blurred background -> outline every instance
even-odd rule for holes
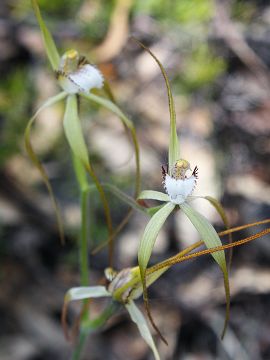
[[[60,51],[75,48],[99,66],[110,83],[118,103],[135,123],[141,149],[143,189],[162,190],[161,165],[166,164],[169,138],[169,115],[165,85],[159,69],[151,57],[128,38],[133,35],[150,47],[165,67],[171,81],[175,101],[182,156],[199,169],[199,179],[194,195],[212,195],[219,199],[225,207],[232,227],[269,217],[270,199],[269,135],[270,131],[270,1],[144,0],[39,0],[40,8]],[[45,55],[39,29],[28,0],[2,0],[0,6],[0,234],[0,360],[68,360],[73,346],[64,339],[60,321],[63,297],[68,288],[79,285],[77,234],[80,223],[79,194],[71,163],[69,149],[62,131],[63,103],[41,112],[32,134],[33,144],[47,171],[64,217],[67,243],[61,247],[49,198],[39,174],[26,155],[23,144],[23,133],[28,120],[40,104],[59,90]],[[224,342],[219,341],[225,313],[225,300],[221,273],[210,256],[177,265],[165,274],[150,290],[151,304],[155,320],[169,343],[168,348],[157,339],[161,359],[206,360],[216,359],[259,360],[270,359],[270,239],[265,237],[235,250],[231,275],[232,306],[229,327]],[[101,180],[115,184],[128,194],[133,194],[135,165],[132,147],[119,120],[106,111],[81,100],[81,116],[89,149],[95,169]],[[153,356],[126,314],[122,312],[112,318],[102,331],[89,337],[82,359],[89,360],[150,360]],[[199,238],[189,222],[178,212],[168,220],[159,237],[151,261],[152,265],[174,254]],[[140,214],[134,213],[131,220],[118,237],[115,264],[116,270],[136,265],[136,254],[140,237],[148,219]],[[90,201],[90,242],[92,249],[106,239],[103,211],[95,194]],[[108,263],[106,249],[93,256],[89,253],[92,272],[89,282],[92,286],[99,282]],[[220,218],[205,201],[193,203],[219,230],[224,229]],[[115,226],[121,221],[128,208],[108,194]],[[80,303],[70,307],[70,321],[74,320],[80,309]],[[91,315],[96,316],[105,304],[93,302]],[[254,229],[235,234],[234,239],[246,238]]]

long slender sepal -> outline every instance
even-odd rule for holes
[[[192,223],[197,230],[206,246],[209,249],[222,245],[221,241],[217,233],[213,227],[208,221],[208,220],[189,205],[186,203],[184,203],[179,205],[182,210],[186,215]],[[225,255],[224,251],[219,251],[212,254],[213,258],[218,264],[223,274],[225,291],[226,299],[226,313],[225,322],[222,334],[222,339],[225,334],[226,329],[229,318],[230,308],[230,291],[228,274]]]
[[[51,65],[54,71],[58,70],[60,59],[59,53],[58,52],[54,41],[51,35],[51,34],[47,28],[45,23],[41,15],[40,8],[39,10],[38,2],[35,0],[31,0],[33,9],[34,9],[35,15],[38,21],[40,29],[42,34],[43,42],[45,47],[46,53],[49,59]]]
[[[157,237],[160,230],[165,222],[167,218],[174,209],[176,205],[169,202],[162,207],[159,211],[154,214],[148,223],[145,229],[142,237],[140,243],[138,253],[138,261],[140,269],[141,279],[143,287],[143,294],[145,306],[150,322],[157,332],[162,340],[167,343],[155,323],[151,315],[148,299],[147,289],[146,282],[146,270],[154,245]]]
[[[169,173],[171,176],[171,171],[173,167],[176,162],[180,157],[179,138],[178,140],[176,125],[176,118],[174,102],[172,95],[170,83],[166,72],[163,66],[156,56],[152,52],[152,51],[137,39],[133,37],[130,38],[139,44],[139,45],[151,55],[156,62],[160,69],[165,81],[167,90],[168,99],[170,115],[170,133],[169,152],[168,156],[169,164]]]
[[[139,194],[138,199],[139,200],[143,199],[144,200],[150,199],[151,200],[156,200],[166,202],[170,201],[170,199],[168,195],[164,193],[157,191],[148,190],[144,190]]]
[[[146,320],[143,315],[139,309],[135,304],[133,301],[129,301],[125,306],[130,315],[130,316],[132,320],[137,326],[142,337],[152,350],[155,358],[155,360],[160,360],[160,356],[159,355],[153,339]]]
[[[69,95],[67,99],[65,115],[64,116],[64,128],[66,136],[73,153],[82,163],[94,182],[100,195],[104,210],[108,229],[109,237],[111,237],[113,232],[109,205],[103,188],[94,171],[91,165],[89,158],[87,147],[84,139],[80,121],[78,114],[78,110],[77,95]],[[112,265],[113,249],[113,243],[110,243],[109,254],[109,259],[110,265]]]
[[[227,230],[231,227],[230,226],[229,220],[223,207],[221,203],[216,199],[210,196],[206,196],[203,198],[210,202],[211,205],[215,207],[216,210],[219,214]],[[229,251],[228,262],[228,269],[232,268],[231,267],[232,261],[233,249],[232,247]],[[232,233],[228,233],[229,243],[231,243],[233,242]]]
[[[64,243],[64,233],[62,221],[60,213],[50,182],[46,172],[43,166],[39,160],[32,145],[31,140],[31,131],[33,124],[40,112],[64,99],[68,95],[64,92],[63,92],[55,96],[50,98],[38,109],[34,115],[29,121],[25,130],[24,137],[25,146],[28,156],[39,171],[42,178],[47,188],[52,204],[53,208],[55,212],[61,243]]]

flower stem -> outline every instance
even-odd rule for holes
[[[88,212],[88,193],[87,189],[81,189],[80,203],[81,207],[81,218],[80,241],[80,246],[79,250],[80,256],[80,265],[81,285],[84,286],[88,286],[89,280],[89,272],[88,249],[88,226],[87,222]]]

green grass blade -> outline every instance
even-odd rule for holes
[[[64,92],[62,92],[55,96],[48,99],[37,111],[34,115],[29,121],[27,126],[25,130],[24,136],[25,148],[29,157],[33,163],[38,169],[43,180],[47,188],[52,204],[53,208],[55,212],[57,223],[59,231],[61,242],[64,243],[64,233],[62,221],[60,213],[51,185],[46,172],[43,166],[39,160],[32,145],[31,140],[31,130],[35,120],[40,112],[45,109],[51,106],[64,99],[68,95]]]
[[[189,205],[186,203],[182,203],[184,204],[179,205],[182,210],[186,215],[192,223],[197,230],[206,246],[209,249],[223,245],[216,231],[206,218],[199,213]],[[229,318],[230,306],[230,294],[229,281],[227,267],[226,262],[225,253],[222,249],[222,251],[218,251],[211,254],[214,259],[218,264],[223,273],[224,283],[226,298],[226,314],[224,328],[222,334],[222,339],[225,334],[226,329]]]
[[[138,200],[142,199],[147,200],[147,199],[152,200],[156,200],[160,201],[167,202],[170,200],[168,195],[164,193],[157,191],[147,190],[145,190],[141,192],[138,197]]]
[[[138,40],[132,36],[132,40],[138,43],[141,47],[149,53],[156,62],[160,69],[165,81],[167,92],[169,108],[170,116],[170,134],[169,151],[168,155],[169,165],[169,172],[171,175],[171,170],[176,162],[180,157],[179,138],[178,140],[176,125],[176,118],[174,102],[172,94],[171,89],[170,83],[166,72],[163,66],[156,56],[152,52],[152,51]]]
[[[160,360],[160,356],[159,355],[153,339],[146,320],[143,315],[139,309],[135,304],[133,301],[129,301],[125,306],[130,315],[132,321],[136,324],[141,335],[145,341],[149,346],[152,350],[155,358],[155,360]]]
[[[38,21],[39,25],[42,35],[43,41],[48,58],[54,71],[58,69],[60,58],[59,54],[56,47],[55,43],[51,35],[51,34],[47,28],[45,23],[41,15],[40,8],[39,10],[38,2],[35,0],[31,0],[33,9],[34,9],[35,15]]]

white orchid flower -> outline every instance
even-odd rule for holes
[[[198,170],[197,165],[188,177],[187,172],[191,170],[189,162],[183,159],[177,159],[169,170],[162,167],[163,183],[166,193],[149,190],[142,191],[137,200],[155,200],[165,202],[166,204],[158,208],[148,223],[145,229],[140,242],[138,253],[138,260],[140,268],[142,281],[144,288],[144,299],[148,310],[148,301],[145,283],[145,275],[148,263],[157,237],[160,230],[168,217],[173,211],[177,207],[184,212],[200,235],[203,241],[208,249],[222,245],[221,241],[216,231],[206,218],[189,205],[189,201],[200,197],[191,196],[196,185],[198,177]],[[218,251],[211,254],[215,261],[217,262],[223,273],[227,305],[227,310],[224,330],[225,329],[229,314],[230,293],[229,288],[228,275],[225,255],[224,251]],[[202,197],[209,201],[217,209],[220,214],[223,214],[218,202],[210,197]]]
[[[102,88],[104,80],[103,76],[99,70],[94,66],[88,63],[85,57],[79,55],[78,51],[71,49],[64,54],[61,59],[59,68],[56,72],[58,82],[64,91],[69,94],[85,93],[89,93],[92,89],[97,88],[99,89]]]

